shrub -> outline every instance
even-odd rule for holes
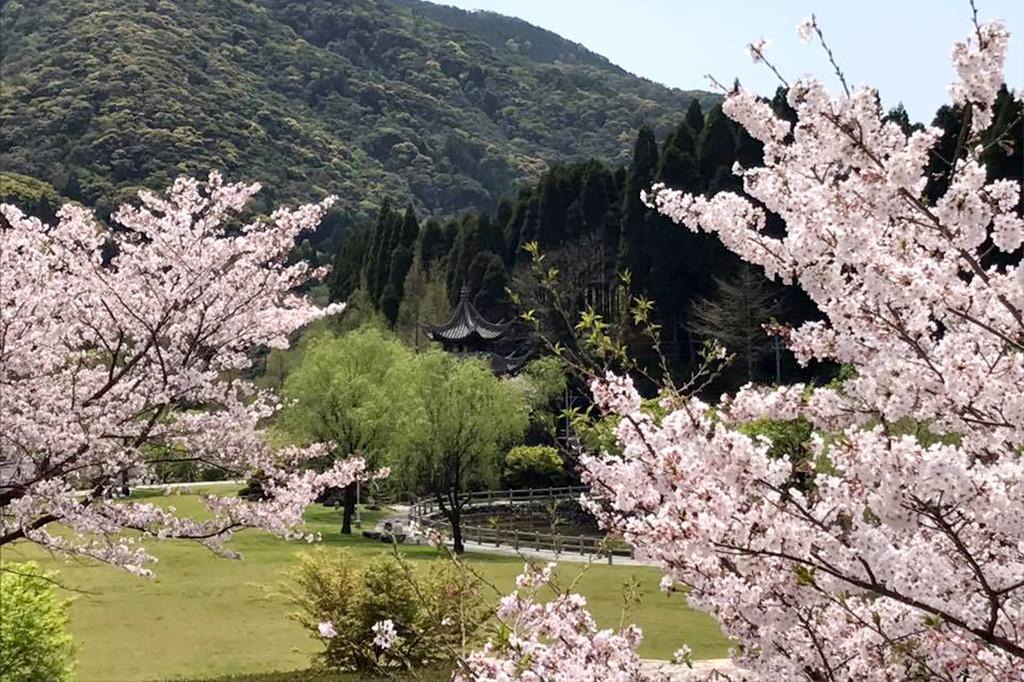
[[[252,501],[262,501],[267,500],[269,496],[266,490],[266,479],[258,475],[249,478],[244,486],[237,493],[238,496]],[[327,495],[331,488],[327,488],[322,495]]]
[[[748,436],[763,436],[771,442],[768,452],[769,456],[777,458],[788,455],[793,466],[793,480],[800,488],[810,487],[813,461],[811,446],[812,426],[810,422],[801,417],[793,420],[782,420],[760,419],[743,424],[738,430]]]
[[[507,484],[515,488],[525,488],[550,486],[560,482],[563,472],[564,462],[555,447],[545,446],[518,446],[511,449],[506,456],[504,468],[504,477]]]
[[[487,615],[480,594],[480,580],[448,561],[439,560],[414,568],[397,556],[384,554],[367,562],[354,558],[347,550],[321,550],[300,554],[290,582],[283,590],[284,597],[301,610],[290,615],[326,647],[316,658],[323,667],[339,670],[379,671],[426,667],[453,660],[471,640]],[[386,620],[392,621],[397,636],[392,646],[384,648],[376,644],[373,626]],[[321,628],[330,625],[327,633]]]
[[[35,563],[5,563],[0,572],[0,678],[6,682],[59,682],[70,679],[74,661],[74,646],[72,637],[66,630],[69,619],[67,610],[70,601],[58,597],[52,578],[53,573],[41,571]]]
[[[577,411],[571,415],[572,428],[574,433],[579,437],[582,450],[586,452],[605,452],[618,456],[623,454],[616,433],[622,418],[616,414],[601,414],[593,409],[589,408],[583,411]],[[641,400],[641,408],[642,412],[652,417],[658,423],[666,415],[666,411],[661,402],[664,396],[659,395],[652,398]]]

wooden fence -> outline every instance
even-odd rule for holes
[[[589,535],[570,535],[515,528],[504,528],[499,524],[488,526],[462,525],[463,539],[468,542],[516,549],[531,549],[551,551],[557,554],[604,555],[611,565],[615,556],[633,558],[633,549],[623,541]],[[587,491],[585,487],[567,487],[531,489],[486,491],[471,493],[462,513],[471,513],[475,507],[524,504],[559,499],[572,499]],[[440,516],[440,509],[436,499],[420,499],[411,506],[411,515],[420,525],[447,530],[448,522]]]
[[[467,500],[463,507],[463,512],[470,512],[475,507],[499,504],[510,504],[558,499],[572,499],[589,490],[582,486],[565,486],[533,489],[514,489],[472,492],[467,494]],[[436,498],[421,498],[412,505],[411,511],[413,518],[423,518],[439,513],[440,509]]]

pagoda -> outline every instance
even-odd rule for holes
[[[518,370],[527,359],[528,353],[504,355],[495,350],[512,326],[511,322],[490,322],[481,315],[470,300],[468,287],[463,285],[459,301],[448,320],[441,325],[424,325],[424,331],[431,340],[439,342],[446,351],[461,357],[479,357],[488,360],[492,370],[497,374],[511,374]]]

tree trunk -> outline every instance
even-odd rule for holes
[[[459,506],[454,506],[449,515],[452,531],[453,549],[454,553],[459,554],[463,553],[465,549],[463,541],[461,525],[461,516]]]
[[[777,386],[781,385],[781,342],[776,336],[773,340],[773,347],[775,354],[775,372],[776,378],[775,382]]]
[[[343,517],[341,529],[341,534],[346,535],[350,535],[352,531],[352,519],[354,515],[356,506],[356,484],[354,482],[345,487],[344,491],[343,506]]]

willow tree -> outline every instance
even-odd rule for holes
[[[454,550],[461,553],[464,548],[461,527],[462,510],[472,491],[496,484],[500,477],[502,453],[525,434],[529,420],[528,402],[524,392],[514,383],[496,377],[484,363],[474,360],[461,360],[441,351],[433,350],[414,356],[407,374],[406,396],[396,421],[394,432],[398,443],[393,448],[392,470],[400,483],[413,492],[433,496],[451,526]]]
[[[322,467],[356,453],[373,463],[382,461],[392,437],[390,426],[397,404],[395,398],[400,382],[394,373],[404,367],[410,353],[400,342],[376,328],[364,327],[341,335],[325,334],[311,344],[299,364],[286,379],[282,392],[286,402],[279,420],[279,426],[288,437],[301,443],[326,443],[332,446],[316,465]],[[356,485],[347,485],[344,491],[341,533],[350,534],[356,503]]]

